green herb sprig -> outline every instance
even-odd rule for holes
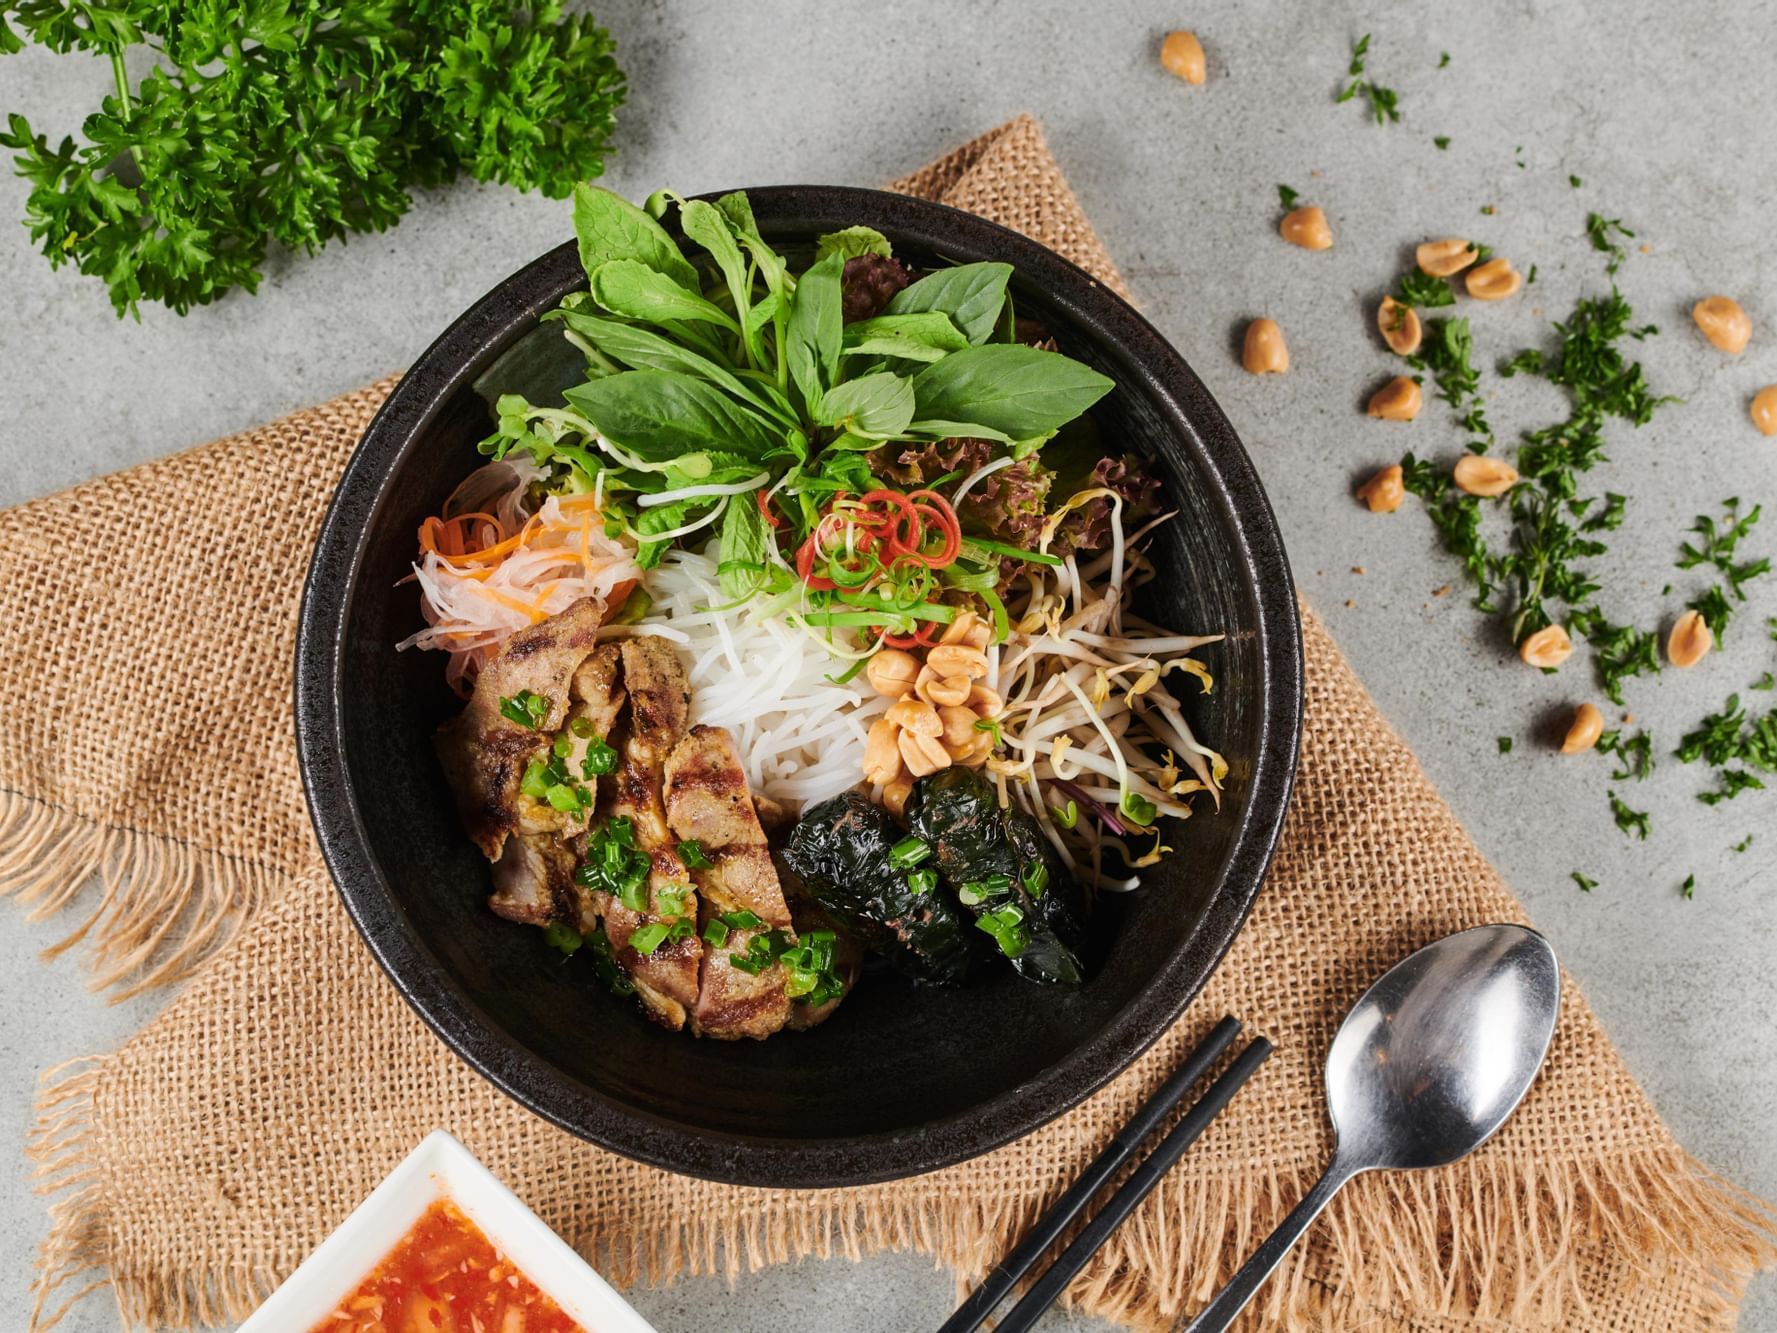
[[[1353,45],[1347,71],[1348,82],[1336,96],[1336,102],[1341,104],[1362,95],[1367,99],[1371,114],[1378,125],[1399,121],[1398,96],[1395,90],[1375,83],[1365,78],[1367,54],[1372,36],[1366,33]]]

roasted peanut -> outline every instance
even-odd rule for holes
[[[1366,503],[1370,511],[1376,513],[1393,513],[1400,507],[1405,497],[1404,474],[1401,465],[1390,465],[1376,473],[1358,489],[1357,496]]]
[[[1499,459],[1477,454],[1466,454],[1457,463],[1453,471],[1453,481],[1458,488],[1471,495],[1491,498],[1502,495],[1519,482],[1519,474],[1513,466]]]
[[[1763,435],[1768,437],[1777,435],[1777,383],[1762,389],[1754,395],[1749,408],[1750,417],[1756,429]]]
[[[1004,709],[1004,700],[997,692],[979,683],[972,686],[966,704],[983,718],[992,718],[998,716]]]
[[[977,732],[973,743],[969,748],[957,761],[966,767],[975,768],[984,764],[995,748],[996,742],[992,732]]]
[[[907,769],[916,779],[951,766],[952,758],[938,736],[924,736],[902,731],[897,739],[900,756]]]
[[[901,758],[898,746],[899,729],[884,716],[873,723],[868,731],[862,765],[864,778],[869,782],[879,783],[891,781],[901,770]]]
[[[1602,733],[1604,720],[1601,711],[1593,704],[1588,702],[1578,705],[1560,748],[1561,754],[1575,754],[1590,750],[1596,745]]]
[[[1714,645],[1714,634],[1697,611],[1688,609],[1678,618],[1668,636],[1666,650],[1668,659],[1673,666],[1683,668],[1695,666],[1707,655]]]
[[[919,673],[921,663],[910,653],[900,649],[884,648],[871,657],[866,668],[866,677],[873,688],[882,695],[898,699],[912,689]]]
[[[942,725],[942,736],[947,747],[955,755],[958,750],[966,749],[973,745],[979,733],[975,730],[975,723],[980,720],[974,710],[966,706],[948,706],[937,711]]]
[[[975,631],[981,624],[980,618],[973,610],[959,610],[951,623],[946,627],[939,640],[940,645],[965,644],[970,646],[970,640]]]
[[[952,706],[967,702],[971,686],[967,677],[941,677],[929,665],[923,667],[915,685],[916,696],[935,706]]]
[[[1750,318],[1736,300],[1715,294],[1697,302],[1692,311],[1693,320],[1709,342],[1720,350],[1734,356],[1742,354],[1749,342],[1752,330]]]
[[[1422,341],[1422,325],[1417,311],[1411,307],[1402,305],[1390,296],[1385,296],[1378,309],[1377,322],[1380,333],[1391,349],[1402,356],[1411,356],[1420,348]]]
[[[1289,365],[1289,355],[1280,326],[1270,318],[1260,318],[1251,322],[1246,329],[1243,342],[1242,365],[1247,371],[1256,375],[1287,372]]]
[[[1449,277],[1462,271],[1476,261],[1478,253],[1467,240],[1452,237],[1424,242],[1416,248],[1416,260],[1420,270],[1430,276]]]
[[[935,736],[941,734],[943,727],[939,714],[931,703],[915,698],[903,698],[888,709],[885,717],[891,724],[914,734],[925,736]]]
[[[1522,277],[1512,266],[1509,260],[1502,257],[1488,260],[1471,269],[1464,280],[1470,297],[1484,301],[1498,301],[1515,294],[1522,287]]]
[[[1552,669],[1557,667],[1571,655],[1573,647],[1570,637],[1562,625],[1550,625],[1526,637],[1519,646],[1520,657],[1526,664],[1543,669]]]
[[[1206,59],[1201,43],[1194,33],[1188,30],[1177,30],[1168,33],[1161,44],[1160,59],[1165,70],[1192,85],[1200,87],[1206,80]]]
[[[1377,390],[1370,398],[1367,410],[1369,416],[1385,420],[1412,421],[1418,415],[1422,405],[1422,393],[1420,385],[1411,377],[1397,376]]]
[[[900,817],[904,812],[905,805],[912,791],[913,783],[910,777],[901,776],[883,785],[882,800],[885,807],[895,816]]]
[[[1283,239],[1292,244],[1313,251],[1322,251],[1333,246],[1333,236],[1323,210],[1317,206],[1304,206],[1292,210],[1285,215],[1279,224],[1279,232]]]
[[[959,644],[941,644],[928,652],[927,665],[941,677],[961,676],[972,679],[984,677],[990,668],[986,654],[979,649]]]

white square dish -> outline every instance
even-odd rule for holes
[[[326,1320],[440,1197],[448,1197],[520,1271],[590,1333],[657,1333],[625,1300],[450,1134],[441,1130],[428,1135],[240,1328],[240,1333],[307,1333]]]

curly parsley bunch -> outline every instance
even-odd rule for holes
[[[79,49],[110,57],[117,88],[83,124],[81,144],[68,136],[55,148],[18,113],[9,114],[0,144],[16,151],[17,171],[32,183],[25,222],[53,266],[69,263],[106,283],[120,317],[150,299],[183,314],[237,286],[254,291],[269,244],[309,252],[349,233],[386,229],[408,209],[412,188],[442,185],[461,174],[563,198],[578,181],[599,175],[625,85],[608,32],[551,0],[527,8],[496,0],[253,0],[0,0],[0,55],[21,50],[26,36],[60,54]],[[153,52],[155,66],[131,89],[123,55],[134,46]]]

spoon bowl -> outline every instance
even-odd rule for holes
[[[1287,1252],[1345,1183],[1360,1172],[1381,1169],[1425,1169],[1450,1164],[1472,1152],[1496,1132],[1527,1093],[1546,1056],[1560,1008],[1559,967],[1548,941],[1528,927],[1496,923],[1459,932],[1427,945],[1390,969],[1353,1005],[1329,1049],[1325,1081],[1336,1143],[1334,1156],[1323,1176],[1202,1313],[1189,1322],[1187,1333],[1218,1333],[1232,1323]]]

